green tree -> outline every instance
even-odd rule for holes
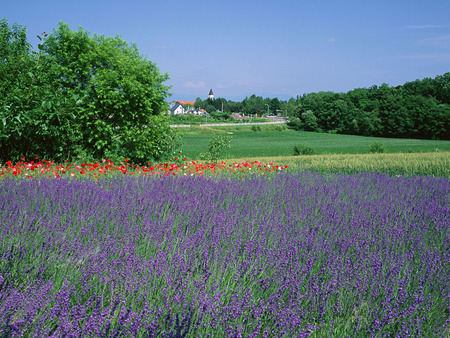
[[[290,98],[287,103],[285,110],[286,108],[285,114],[289,117],[294,117],[294,113],[296,106],[296,102],[294,98]]]
[[[23,114],[28,108],[26,103],[30,101],[31,93],[31,85],[34,73],[37,57],[32,54],[32,48],[26,37],[26,28],[17,24],[9,25],[5,17],[0,22],[0,115],[1,119],[0,124],[0,160],[8,160],[7,156],[13,158],[17,156],[17,152],[14,152],[14,148],[24,150],[25,137],[23,125],[28,122],[27,115]]]
[[[356,109],[356,115],[355,122],[356,120],[356,125],[354,129],[354,133],[357,134],[367,136],[379,136],[381,128],[381,121],[375,111],[367,111]]]
[[[0,86],[0,101],[2,105],[12,103],[12,99],[16,96],[18,98],[22,97],[29,89],[33,73],[37,58],[32,53],[32,48],[30,44],[27,40],[25,27],[22,27],[15,23],[10,27],[4,17],[0,22]]]
[[[317,118],[311,110],[309,110],[301,114],[301,119],[303,123],[303,126],[304,130],[309,131],[317,131],[318,127],[317,120]]]
[[[168,87],[162,84],[169,76],[160,73],[155,65],[139,53],[135,45],[129,45],[118,37],[110,38],[94,35],[82,29],[74,32],[63,22],[45,41],[46,34],[40,37],[39,53],[33,51],[27,41],[25,28],[14,24],[10,27],[5,18],[0,23],[0,74],[5,81],[0,82],[0,160],[29,156],[58,160],[81,154],[98,159],[106,154],[127,157],[138,164],[152,158],[157,159],[169,156],[179,144],[178,139],[168,124],[168,118],[163,114],[167,109]]]
[[[82,146],[90,151],[94,157],[99,158],[118,149],[126,156],[137,163],[141,163],[151,158],[158,159],[171,152],[173,135],[167,119],[162,114],[169,109],[165,100],[169,95],[169,87],[163,84],[168,78],[168,74],[161,74],[155,64],[139,53],[136,45],[127,43],[118,36],[114,38],[91,34],[81,28],[73,32],[67,24],[61,22],[58,28],[51,33],[44,47],[45,52],[55,65],[57,77],[55,81],[63,93],[83,97],[83,109],[78,111],[76,116],[78,131],[82,136]]]
[[[271,115],[278,115],[279,112],[277,111],[281,110],[281,103],[278,98],[272,98],[270,102],[270,109]]]
[[[194,108],[198,109],[203,108],[204,104],[202,99],[199,97],[197,97],[195,101]]]
[[[214,105],[208,104],[206,104],[204,108],[208,113],[213,113],[217,111],[217,110]]]
[[[212,105],[213,104],[217,111],[222,111],[223,108],[223,112],[227,112],[231,111],[229,109],[227,100],[223,98],[216,98],[216,99],[212,101]]]
[[[0,23],[0,42],[1,46],[0,73],[2,80],[0,86],[0,160],[13,159],[38,156],[50,159],[58,159],[74,150],[77,144],[77,136],[72,127],[74,115],[74,111],[79,110],[80,97],[71,96],[61,90],[53,81],[56,71],[54,65],[48,57],[42,53],[45,42],[46,33],[40,35],[39,53],[33,51],[26,37],[26,29],[14,23],[10,28],[5,18]]]
[[[435,81],[434,79],[435,85],[435,90],[434,88],[435,97],[440,101],[443,103],[448,104],[450,105],[450,72],[444,73],[446,74],[436,76]]]
[[[254,93],[250,98],[246,97],[243,101],[243,108],[245,113],[250,114],[259,114],[263,113],[267,111],[266,107],[264,105],[264,101],[262,97],[260,96],[256,96]]]
[[[238,113],[241,112],[243,107],[242,102],[238,102],[228,101],[228,105],[230,112],[234,113]]]

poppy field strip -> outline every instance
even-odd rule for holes
[[[23,177],[7,176],[0,184],[0,335],[37,337],[46,336],[106,336],[153,337],[169,336],[204,337],[338,337],[355,336],[443,337],[447,336],[450,288],[448,239],[450,235],[450,179],[423,176],[399,177],[378,173],[338,174],[329,175],[306,171],[295,173],[283,171],[271,176],[250,175],[241,180],[237,175],[229,177],[169,175],[158,176],[106,175],[99,183],[93,180],[71,180],[70,175],[57,179],[42,177],[37,181]]]
[[[149,161],[147,166],[142,166],[130,164],[128,158],[116,165],[112,160],[104,159],[100,162],[78,164],[74,163],[56,164],[52,161],[41,160],[40,162],[37,157],[30,161],[26,161],[23,157],[21,162],[15,163],[8,161],[4,167],[0,167],[0,178],[11,177],[42,178],[40,177],[55,178],[72,177],[76,178],[89,177],[95,179],[105,175],[112,175],[119,174],[135,176],[141,176],[153,175],[162,176],[181,175],[186,176],[225,175],[265,174],[288,169],[287,165],[284,166],[275,164],[271,161],[265,164],[258,160],[252,161],[242,161],[229,164],[223,161],[216,163],[205,163],[197,161],[188,161],[185,157],[182,161],[175,157],[174,163],[157,164],[153,165]]]

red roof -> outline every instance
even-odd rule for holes
[[[182,101],[176,100],[172,102],[177,102],[183,105],[187,104],[190,105],[194,106],[195,102],[196,101]]]

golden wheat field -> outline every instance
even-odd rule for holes
[[[289,170],[310,170],[322,172],[337,172],[352,173],[366,171],[375,171],[393,174],[416,175],[446,177],[450,177],[450,152],[429,152],[427,153],[397,153],[375,154],[353,154],[294,156],[262,158],[246,158],[245,161],[259,160],[263,162],[272,160],[281,165],[287,165]],[[227,163],[239,162],[245,159],[226,159]]]

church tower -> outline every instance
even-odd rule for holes
[[[212,89],[211,89],[209,93],[209,94],[208,98],[212,100],[214,100],[214,95]]]

